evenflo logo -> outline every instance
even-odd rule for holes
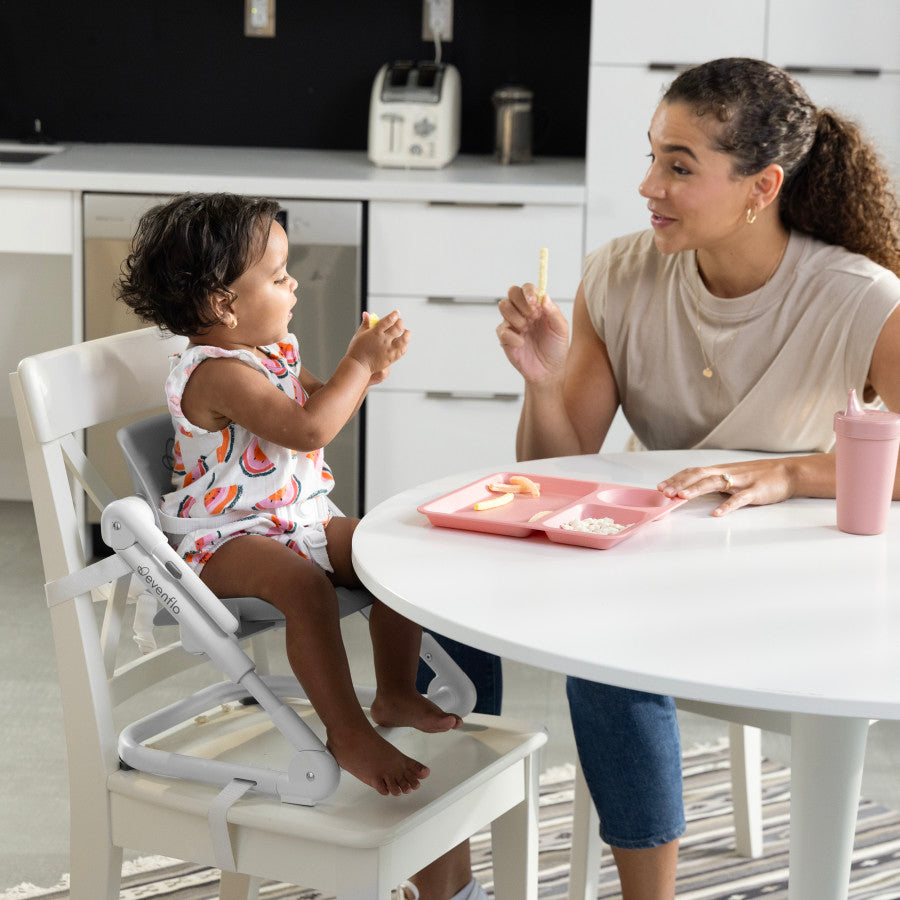
[[[144,580],[151,593],[155,595],[160,602],[176,615],[180,612],[177,597],[166,592],[153,577],[149,566],[139,566],[136,571],[139,576]]]

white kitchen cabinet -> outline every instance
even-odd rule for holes
[[[495,306],[510,284],[536,280],[540,247],[549,247],[549,291],[569,318],[580,275],[583,249],[582,206],[396,203],[380,202],[369,205],[368,308],[379,315],[398,308],[412,336],[407,355],[395,364],[387,381],[371,390],[365,406],[365,509],[401,490],[450,472],[507,462],[514,458],[515,435],[522,399],[522,381],[501,350],[494,331],[501,320]]]
[[[6,373],[13,371],[23,357],[73,342],[81,337],[80,317],[74,311],[80,308],[80,264],[75,249],[80,239],[80,224],[77,214],[78,206],[73,192],[0,189],[0,304],[3,310],[3,326],[0,330],[0,357],[5,378],[0,396],[0,499],[29,500],[30,496],[16,419]]]
[[[779,66],[795,67],[799,66],[847,69],[889,70],[900,71],[900,4],[895,0],[866,0],[856,3],[848,3],[843,0],[769,0],[769,18],[767,58]]]
[[[724,2],[720,0],[683,0],[676,5],[663,4],[656,0],[594,0],[591,24],[591,63],[614,65],[657,63],[695,63],[719,56],[761,56],[763,52],[766,26],[766,0],[746,0],[742,3]]]
[[[874,74],[842,73],[822,68],[805,73],[794,73],[818,107],[829,107],[856,122],[878,148],[893,174],[895,183],[900,185],[900,71]],[[896,6],[900,11],[900,0]],[[900,31],[897,40],[900,45]]]

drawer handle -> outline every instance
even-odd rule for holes
[[[682,71],[692,67],[695,63],[677,62],[651,61],[648,65],[648,70],[653,71]]]
[[[441,400],[484,400],[510,402],[519,401],[520,395],[515,393],[493,392],[479,392],[475,391],[471,392],[461,391],[428,391],[425,393],[426,399]]]
[[[426,204],[430,207],[448,207],[482,209],[523,209],[526,204],[519,202],[484,202],[468,201],[464,202],[452,201],[430,201]]]
[[[430,296],[426,298],[426,302],[430,304],[451,305],[487,305],[494,306],[499,303],[499,298],[487,297],[468,297],[464,298],[445,296]]]
[[[855,67],[787,65],[783,68],[791,74],[846,76],[879,77],[883,71],[879,68]]]

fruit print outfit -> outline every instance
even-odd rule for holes
[[[191,424],[182,413],[181,400],[187,382],[200,363],[209,358],[234,357],[263,372],[272,384],[303,405],[308,398],[299,380],[300,362],[296,337],[289,333],[282,342],[257,348],[266,356],[261,359],[248,350],[230,350],[209,346],[192,346],[172,357],[172,367],[164,388],[175,431],[173,489],[161,499],[161,517],[164,531],[193,570],[199,572],[212,554],[228,540],[247,534],[260,534],[272,537],[329,571],[334,571],[327,557],[325,525],[336,511],[326,498],[335,483],[321,448],[305,454],[262,439],[233,422],[220,431],[211,432]]]

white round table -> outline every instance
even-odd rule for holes
[[[870,718],[900,719],[900,505],[894,504],[887,533],[876,536],[847,535],[836,529],[834,500],[797,499],[771,506],[746,508],[720,519],[709,514],[721,498],[715,494],[690,501],[607,551],[555,544],[542,535],[519,538],[436,527],[416,508],[487,473],[480,471],[452,475],[400,494],[380,504],[363,518],[352,543],[354,563],[365,587],[398,612],[455,639],[524,663],[607,683],[699,701],[760,712],[759,724],[766,726],[768,714],[787,722],[792,737],[791,900],[845,899],[867,731]],[[730,451],[671,451],[573,457],[510,464],[508,471],[651,487],[685,466],[731,462],[761,455]]]

